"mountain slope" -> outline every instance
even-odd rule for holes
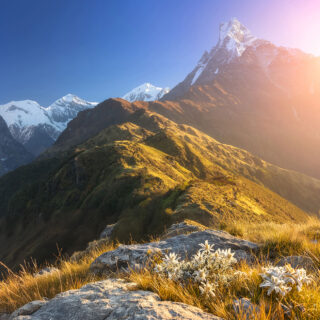
[[[320,129],[318,124],[320,120],[320,110],[318,106],[320,99],[320,58],[306,54],[296,49],[278,47],[267,41],[254,38],[245,27],[236,20],[232,21],[221,26],[219,42],[209,53],[205,53],[199,63],[189,75],[166,95],[162,99],[162,103],[150,103],[149,109],[156,111],[175,121],[190,124],[222,142],[234,145],[247,150],[268,161],[285,168],[302,172],[320,179]]]
[[[172,100],[183,97],[183,96],[193,85],[202,85],[210,82],[217,78],[222,68],[231,63],[235,62],[248,50],[259,51],[259,62],[263,68],[267,70],[273,61],[280,54],[285,54],[292,57],[305,58],[310,56],[296,49],[293,49],[275,46],[271,42],[261,39],[256,38],[251,34],[250,30],[240,23],[236,18],[232,18],[229,22],[221,23],[220,26],[218,43],[209,51],[205,51],[195,68],[187,75],[185,79],[164,96],[164,100]]]
[[[3,118],[0,115],[0,176],[14,169],[31,161],[33,158],[21,144],[14,140]]]
[[[261,181],[271,178],[275,183],[283,180],[289,182],[291,173],[263,162],[245,151],[220,143],[191,127],[184,125],[178,125],[159,115],[140,109],[130,114],[124,123],[108,127],[75,148],[59,154],[59,158],[51,158],[39,161],[19,169],[0,179],[0,191],[4,200],[0,203],[1,220],[0,259],[11,265],[20,262],[27,257],[32,256],[41,260],[50,257],[50,253],[54,252],[57,242],[67,253],[83,248],[87,242],[97,237],[106,224],[117,223],[112,237],[121,241],[146,239],[148,235],[160,233],[168,224],[188,218],[209,226],[218,226],[222,222],[239,220],[262,221],[304,221],[308,217],[306,213],[283,198],[263,186]],[[320,187],[320,181],[314,180],[315,186]]]
[[[238,139],[242,137],[246,138],[246,128],[241,126],[241,122],[227,123],[233,121],[232,113],[226,120],[224,112],[219,114],[219,108],[213,108],[216,113],[213,121],[211,117],[210,104],[197,104],[190,100],[184,100],[177,102],[166,101],[164,102],[136,102],[131,104],[124,100],[118,99],[109,99],[100,104],[93,110],[88,110],[79,114],[79,116],[69,123],[68,127],[59,138],[52,148],[49,149],[44,156],[49,157],[56,155],[86,141],[88,139],[93,137],[103,129],[111,125],[129,122],[135,111],[140,110],[140,112],[148,109],[172,118],[178,122],[183,122],[186,118],[191,119],[187,122],[195,123],[198,127],[202,126],[208,131],[212,128],[225,130],[226,124],[230,127],[228,134],[234,134]],[[320,187],[319,180],[304,175],[297,172],[281,169],[270,164],[256,168],[252,168],[253,160],[245,171],[250,173],[246,177],[263,184],[268,188],[295,204],[304,210],[315,213],[319,212],[320,206],[320,199],[319,195]],[[254,132],[252,132],[252,138],[255,138]],[[278,179],[273,180],[274,174]],[[237,172],[242,175],[242,170]],[[143,125],[147,128],[147,123]],[[198,141],[200,146],[202,141]],[[209,111],[205,108],[209,107]]]
[[[168,88],[164,88],[156,87],[149,83],[145,83],[135,88],[123,96],[122,98],[130,102],[139,101],[150,101],[159,100],[166,94],[171,90]]]

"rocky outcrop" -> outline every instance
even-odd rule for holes
[[[196,320],[217,320],[222,319],[210,314],[206,313],[197,308],[181,303],[161,301],[158,295],[149,291],[134,290],[136,285],[132,283],[126,283],[125,281],[117,279],[110,279],[103,281],[89,284],[78,290],[73,290],[62,293],[41,306],[38,310],[31,314],[27,315],[19,313],[25,306],[17,310],[10,318],[12,320],[61,320],[69,319],[86,320],[118,320],[122,319],[133,320],[137,319],[142,320],[166,320],[173,319]]]
[[[161,237],[161,239],[165,239],[173,237],[179,235],[184,234],[188,234],[193,232],[202,231],[206,228],[205,227],[197,223],[192,223],[188,221],[182,221],[184,222],[174,224],[169,227],[164,233]]]
[[[99,238],[102,239],[110,238],[114,229],[114,228],[116,224],[110,224],[112,225],[107,225],[103,231],[101,233]]]
[[[200,244],[205,242],[206,240],[217,249],[232,249],[235,253],[235,257],[239,260],[245,260],[249,261],[253,258],[251,252],[252,250],[256,250],[259,246],[254,243],[236,238],[227,233],[222,231],[207,230],[205,231],[196,232],[186,235],[181,235],[157,242],[143,244],[129,245],[121,245],[116,249],[112,251],[104,253],[93,262],[90,268],[93,273],[103,273],[129,267],[132,268],[141,268],[147,263],[150,257],[157,254],[162,255],[168,252],[174,252],[183,258],[190,257],[196,253],[200,248]]]

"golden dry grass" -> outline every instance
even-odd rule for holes
[[[238,269],[250,275],[246,278],[241,278],[234,282],[229,286],[220,287],[216,292],[216,297],[206,298],[201,295],[198,286],[190,284],[188,285],[183,285],[174,281],[159,276],[148,270],[144,270],[139,272],[132,272],[126,277],[128,280],[136,283],[140,289],[152,291],[158,294],[162,300],[166,300],[185,303],[200,308],[205,311],[225,319],[234,320],[247,320],[247,316],[243,309],[239,314],[234,312],[233,305],[234,300],[245,297],[249,299],[259,306],[259,310],[254,310],[250,316],[252,320],[301,319],[320,319],[320,281],[319,276],[314,275],[315,282],[309,287],[305,287],[301,292],[294,291],[287,297],[279,300],[274,296],[268,297],[265,293],[259,286],[261,279],[259,274],[262,270],[262,265],[250,266],[243,264]],[[291,316],[285,317],[284,311],[280,304],[291,305]]]
[[[261,244],[261,250],[255,265],[241,264],[237,269],[248,274],[248,278],[243,278],[233,282],[231,286],[219,288],[215,298],[205,299],[200,295],[198,287],[193,285],[182,285],[171,280],[162,278],[147,270],[140,272],[133,272],[129,275],[128,280],[136,282],[141,289],[148,290],[155,292],[164,300],[169,300],[193,305],[225,319],[243,320],[247,319],[245,313],[235,314],[232,306],[234,300],[245,297],[260,306],[259,311],[252,315],[252,320],[311,319],[320,319],[320,273],[313,273],[313,282],[311,286],[305,286],[301,292],[293,291],[285,298],[279,300],[274,296],[268,297],[259,286],[261,279],[259,274],[267,263],[265,258],[270,257],[275,259],[290,255],[304,255],[312,258],[316,266],[320,267],[320,244],[316,242],[320,237],[320,220],[313,218],[302,224],[285,224],[267,223],[251,224],[239,223],[227,226],[224,229],[238,236]],[[292,306],[291,311],[291,316],[285,316],[281,303]]]
[[[301,224],[288,223],[282,224],[270,222],[260,223],[250,223],[238,222],[233,225],[229,225],[223,228],[226,231],[234,235],[247,240],[262,244],[262,253],[264,256],[268,256],[272,255],[273,258],[292,255],[305,255],[311,257],[316,264],[320,267],[320,220],[316,218],[310,218],[309,220]]]
[[[234,299],[248,298],[260,307],[259,311],[252,315],[252,320],[291,319],[320,319],[320,279],[319,274],[313,274],[314,281],[312,285],[304,287],[301,292],[294,291],[284,299],[279,301],[275,296],[268,297],[259,286],[261,279],[259,274],[266,263],[262,261],[269,255],[274,254],[279,256],[293,254],[304,254],[310,256],[318,265],[320,256],[320,244],[310,241],[319,239],[320,223],[317,219],[311,219],[302,225],[269,223],[253,225],[241,223],[225,228],[237,232],[240,228],[242,237],[262,244],[261,261],[258,256],[255,266],[244,263],[237,266],[238,270],[246,273],[248,277],[240,278],[232,283],[232,285],[219,287],[214,298],[205,298],[200,294],[199,287],[193,284],[183,285],[155,274],[150,269],[138,272],[132,271],[128,274],[116,274],[116,276],[135,282],[139,288],[157,293],[161,299],[185,303],[195,306],[226,319],[246,319],[246,314],[235,314],[232,306]],[[10,271],[6,279],[0,282],[0,312],[10,312],[30,301],[53,297],[58,293],[72,289],[77,289],[90,282],[102,279],[89,273],[90,263],[98,256],[104,252],[114,249],[114,245],[106,244],[101,246],[95,244],[88,252],[81,256],[80,260],[60,260],[55,266],[59,271],[35,277],[34,273],[38,271],[36,266],[29,268],[22,268],[18,274]],[[285,318],[280,303],[292,305],[292,314],[289,318]]]
[[[0,282],[0,312],[7,312],[9,313],[31,301],[54,297],[57,294],[68,290],[80,288],[87,283],[100,280],[101,278],[90,273],[89,268],[94,259],[104,252],[114,249],[114,245],[105,245],[91,251],[79,261],[73,261],[69,259],[61,259],[54,265],[47,266],[57,268],[57,271],[37,276],[34,275],[40,270],[35,263],[31,266],[21,266],[21,270],[16,274],[6,267],[8,274],[4,280]]]

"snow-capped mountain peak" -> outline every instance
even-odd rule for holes
[[[57,100],[47,108],[45,109],[49,110],[53,109],[57,107],[65,107],[71,105],[71,104],[76,105],[80,105],[87,106],[89,105],[94,106],[98,104],[97,102],[89,102],[78,97],[78,96],[68,93],[70,94],[68,94]]]
[[[247,48],[251,47],[255,48],[262,45],[270,42],[258,39],[252,35],[248,28],[241,24],[237,18],[232,18],[231,20],[220,24],[219,33],[219,38],[217,43],[209,52],[205,51],[201,58],[193,70],[187,75],[185,79],[169,92],[165,97],[166,100],[175,99],[183,95],[191,86],[209,82],[219,76],[225,66],[243,55]]]
[[[36,155],[45,147],[55,141],[59,135],[66,127],[69,121],[76,117],[79,112],[89,108],[94,108],[97,104],[96,102],[88,102],[72,94],[68,94],[57,100],[47,108],[40,105],[35,101],[30,100],[16,101],[12,101],[6,104],[0,106],[0,116],[2,116],[6,123],[12,135],[16,140],[24,145],[28,150]],[[29,143],[31,145],[31,141],[38,139],[34,136],[41,135],[41,141],[47,140],[42,149],[33,150],[32,147],[28,148]]]
[[[72,94],[68,94],[63,97],[57,100],[52,104],[45,109],[50,119],[62,130],[66,127],[67,123],[76,116],[79,112],[89,108],[95,107],[99,103],[95,102],[89,102],[78,97],[78,96]]]
[[[35,125],[42,122],[47,122],[47,117],[44,108],[39,105],[36,101],[28,100],[24,100],[22,101],[12,101],[6,104],[0,106],[0,114],[6,122],[9,128],[13,125],[20,127]]]
[[[169,88],[165,88],[157,87],[149,83],[145,83],[135,88],[123,96],[123,100],[124,99],[130,102],[139,101],[152,101],[161,99],[164,95],[170,91],[170,89]]]
[[[252,35],[249,29],[244,26],[240,22],[237,18],[232,18],[229,22],[221,23],[220,26],[219,42],[217,46],[222,47],[240,57],[247,47],[253,44],[253,42],[258,39]]]

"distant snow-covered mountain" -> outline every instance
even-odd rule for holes
[[[242,57],[244,53],[250,51],[255,52],[259,59],[259,65],[265,69],[272,65],[272,61],[278,56],[283,53],[287,54],[289,59],[293,56],[305,55],[300,50],[281,47],[277,47],[267,40],[257,38],[251,34],[250,30],[239,22],[238,18],[232,18],[231,20],[220,24],[219,39],[216,45],[209,51],[205,51],[195,67],[193,69],[186,77],[186,78],[175,87],[167,94],[164,97],[165,100],[175,100],[181,97],[193,86],[207,84],[218,77],[226,66],[236,62]]]
[[[153,101],[161,99],[164,95],[168,93],[170,90],[169,88],[165,88],[157,87],[149,83],[145,83],[135,88],[123,96],[123,100],[124,99],[130,102],[139,101]]]
[[[44,107],[40,105],[35,101],[30,100],[18,101],[13,101],[3,105],[0,105],[0,115],[5,121],[14,139],[21,143],[30,152],[34,155],[38,155],[55,141],[60,134],[66,127],[69,121],[76,117],[79,112],[97,105],[97,102],[89,102],[71,94],[69,94],[56,101],[48,107]]]
[[[66,127],[68,122],[72,119],[76,117],[79,112],[94,107],[99,103],[95,102],[89,102],[82,99],[72,94],[69,94],[57,100],[46,109],[46,111],[51,120],[55,123],[57,127],[62,128],[63,131]]]

